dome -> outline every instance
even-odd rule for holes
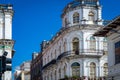
[[[72,2],[68,3],[66,7],[63,9],[63,13],[62,16],[69,10],[71,10],[77,7],[82,6],[89,6],[93,7],[100,6],[99,4],[99,0],[73,0]]]
[[[97,1],[99,0],[75,0],[73,1],[67,5],[71,8],[72,8],[82,5],[86,5],[93,6],[97,5]]]

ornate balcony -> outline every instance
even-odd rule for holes
[[[58,56],[57,60],[59,60],[64,57],[68,57],[78,55],[76,56],[87,57],[99,57],[103,56],[104,52],[103,50],[99,50],[89,49],[81,49],[83,50],[73,51],[69,51],[65,52]]]
[[[56,63],[56,59],[54,59],[48,63],[44,66],[41,68],[44,69],[51,65]]]
[[[58,61],[65,57],[72,57],[73,55],[73,57],[77,55],[77,57],[84,57],[82,58],[87,57],[99,57],[103,56],[104,52],[103,50],[99,50],[87,49],[81,49],[83,50],[73,51],[68,51],[64,52],[57,57],[57,59],[54,59],[45,65],[44,65],[42,69],[44,69],[51,65],[56,64],[56,61]]]

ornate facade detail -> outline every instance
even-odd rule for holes
[[[107,44],[104,39],[104,37],[97,37],[93,36],[94,33],[101,28],[104,27],[102,23],[101,8],[101,5],[100,5],[98,0],[75,0],[71,2],[64,8],[62,16],[62,27],[53,38],[49,41],[43,41],[41,45],[42,65],[42,79],[45,80],[57,80],[65,78],[65,76],[69,77],[73,77],[75,76],[81,78],[85,77],[89,79],[99,79],[102,77],[106,77],[107,75],[107,54],[104,54],[105,50],[107,52],[106,44]],[[98,19],[101,20],[101,21],[98,21]],[[103,68],[103,69],[101,68],[102,66]]]

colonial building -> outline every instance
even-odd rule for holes
[[[42,80],[42,54],[37,53],[33,53],[33,57],[31,63],[31,80]],[[38,54],[39,54],[39,55],[38,56]]]
[[[15,72],[14,76],[14,80],[31,80],[30,77],[30,67],[31,61],[27,61],[25,62],[20,65],[20,69],[17,69]]]
[[[12,5],[2,4],[0,4],[0,56],[2,56],[5,51],[8,52],[7,58],[12,58],[14,54],[13,45],[14,47],[14,40],[12,40],[12,22],[13,12]],[[2,80],[12,80],[12,72],[11,71],[7,71],[2,75],[2,77],[3,75]],[[12,67],[12,64],[8,64],[6,65],[11,65]]]
[[[106,77],[108,75],[107,52],[107,42],[106,38],[102,37],[94,37],[93,34],[102,27],[103,27],[102,12],[101,13],[102,8],[100,4],[99,5],[99,0],[74,0],[66,5],[61,16],[62,18],[62,27],[58,33],[49,41],[43,41],[42,46],[42,57],[43,61],[42,74],[43,80],[58,80],[67,77],[85,77],[91,79],[89,80],[97,79],[102,77]]]
[[[108,69],[109,73],[108,71],[108,77],[109,79],[107,80],[120,80],[120,16],[116,18],[104,28],[101,29],[93,35],[98,36],[102,37],[101,36],[103,37],[104,36],[108,38]]]

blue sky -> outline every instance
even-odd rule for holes
[[[62,26],[61,22],[61,18],[60,16],[62,12],[63,9],[68,2],[73,1],[71,0],[0,0],[1,5],[2,4],[6,3],[9,4],[13,4],[14,13],[13,20],[13,40],[15,40],[15,44],[14,48],[16,51],[16,52],[13,58],[13,71],[17,65],[18,66],[23,62],[29,60],[31,60],[32,53],[35,52],[39,52],[40,50],[40,44],[42,40],[49,40],[51,39],[51,35],[55,34],[61,27]],[[100,0],[101,5],[103,6],[102,15],[104,20],[110,20],[119,15],[120,13],[120,9],[119,3],[120,5],[120,0]]]

